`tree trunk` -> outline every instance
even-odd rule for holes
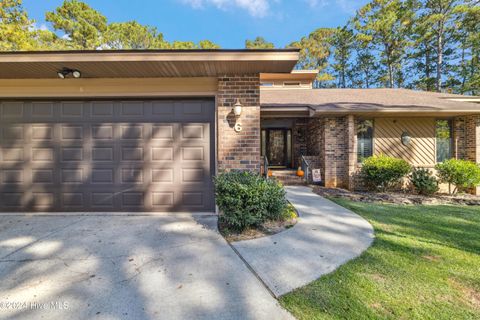
[[[462,44],[461,63],[461,71],[462,77],[460,93],[461,91],[462,95],[465,91],[465,85],[467,77],[467,72],[465,62],[465,43]]]
[[[438,22],[440,24],[437,36],[437,64],[436,85],[436,92],[440,92],[442,88],[442,71],[443,57],[443,26],[442,22]]]
[[[430,60],[430,51],[428,45],[429,44],[425,44],[425,71],[426,87],[427,91],[432,91],[433,88],[431,86],[430,81],[429,81],[431,77]]]
[[[394,87],[393,72],[393,67],[391,63],[389,61],[388,65],[388,69],[389,83],[389,88],[393,88]]]

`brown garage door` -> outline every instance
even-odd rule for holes
[[[148,101],[55,101],[1,102],[0,167],[0,211],[67,211],[107,212],[124,211],[214,211],[213,185],[211,180],[214,164],[214,102],[210,100],[170,100]]]

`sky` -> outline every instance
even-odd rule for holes
[[[344,25],[348,19],[354,15],[355,11],[368,2],[367,0],[82,0],[106,16],[109,22],[120,22],[135,20],[140,23],[155,26],[162,32],[166,40],[197,41],[208,39],[227,49],[244,48],[245,39],[252,39],[258,36],[262,36],[280,48],[308,34],[319,27],[335,27]],[[62,0],[23,0],[24,6],[31,18],[35,19],[38,27],[48,26],[44,20],[45,12],[52,11],[64,1]]]

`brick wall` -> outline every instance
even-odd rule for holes
[[[321,169],[322,181],[325,176],[325,160],[323,151],[325,147],[324,142],[324,127],[325,123],[324,118],[309,118],[307,125],[307,149],[308,161],[310,161],[311,167],[313,169]]]
[[[458,117],[453,120],[453,140],[454,144],[453,145],[454,157],[458,159],[465,159],[466,155],[465,151],[465,118],[463,117]]]
[[[218,78],[217,108],[218,124],[217,130],[218,138],[218,157],[217,159],[219,171],[227,171],[232,169],[239,170],[247,170],[260,171],[260,84],[259,75],[243,75],[241,76],[224,76]],[[237,120],[232,111],[233,106],[236,102],[238,97],[243,106],[241,115]],[[240,132],[235,132],[234,127],[236,122],[241,123],[243,130]]]
[[[313,168],[317,168],[321,169],[322,175],[322,179],[326,187],[336,187],[353,188],[355,183],[355,172],[357,168],[356,157],[356,123],[355,116],[313,118],[309,120],[307,128],[308,135],[307,142],[307,152]]]
[[[471,161],[480,162],[480,116],[467,116],[465,119],[465,158]]]
[[[325,117],[325,152],[325,173],[324,178],[326,187],[348,187],[348,124],[347,117]]]
[[[292,130],[293,150],[293,168],[298,168],[301,164],[301,155],[307,155],[308,152],[307,147],[307,126],[308,118],[295,118]]]

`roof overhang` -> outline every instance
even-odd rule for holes
[[[213,77],[225,75],[257,74],[262,73],[290,73],[300,57],[298,49],[283,49],[281,50],[127,50],[115,51],[111,50],[79,51],[23,52],[0,52],[0,79],[21,79],[58,78],[57,72],[64,68],[80,70],[83,78],[117,78],[170,77]]]
[[[310,89],[294,90],[261,90],[261,112],[266,113],[273,113],[283,109],[288,110],[310,108],[310,116],[343,115],[376,116],[380,117],[399,116],[435,116],[444,117],[480,114],[480,105],[474,102],[480,97],[417,91],[404,89],[390,89],[381,88],[377,89],[322,89],[314,90]]]

